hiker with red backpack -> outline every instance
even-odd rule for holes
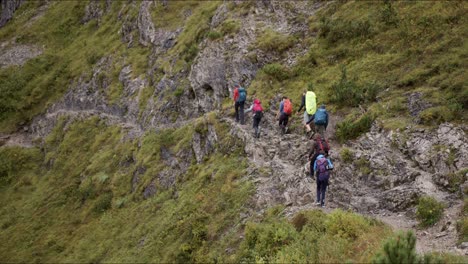
[[[323,154],[319,154],[317,158],[314,163],[313,171],[316,173],[317,191],[317,196],[316,205],[320,205],[321,207],[325,207],[325,195],[327,187],[329,184],[329,180],[331,172],[329,172],[333,169],[333,165],[329,158],[325,157]]]
[[[290,100],[286,96],[282,96],[282,100],[280,103],[279,110],[277,114],[277,118],[279,119],[279,124],[282,134],[285,134],[288,130],[287,123],[288,125],[289,117],[292,113],[292,104]]]
[[[244,106],[246,99],[247,94],[245,89],[238,84],[234,84],[234,88],[235,86],[233,98],[234,100],[235,113],[236,117],[236,122],[240,122],[243,126],[244,122]]]
[[[323,155],[328,158],[330,147],[328,142],[329,141],[324,138],[318,133],[316,133],[313,137],[312,145],[311,147],[308,155],[310,163],[310,176],[313,177],[314,171],[313,167],[315,162],[319,155]]]
[[[254,137],[259,138],[260,136],[260,129],[259,125],[263,116],[263,108],[262,108],[260,100],[256,99],[254,99],[253,103],[249,109],[245,110],[245,113],[247,113],[251,111],[253,112],[253,119]]]

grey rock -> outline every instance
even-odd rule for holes
[[[12,19],[15,12],[21,5],[24,1],[22,0],[0,0],[0,28],[2,28],[8,21]]]
[[[144,199],[147,199],[152,197],[156,194],[157,188],[156,190],[156,186],[154,182],[152,182],[144,189],[143,194]]]
[[[32,45],[22,45],[14,44],[9,48],[7,48],[0,50],[0,68],[14,65],[19,66],[25,64],[29,60],[38,56],[42,54],[42,49],[36,46]]]

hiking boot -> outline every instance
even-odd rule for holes
[[[285,127],[284,131],[285,129],[284,133],[285,135],[288,131],[289,129],[290,128],[286,127]]]
[[[315,204],[315,205],[319,206],[317,205],[321,205],[321,203],[317,201]]]
[[[325,203],[322,203],[321,206],[323,208],[325,208]]]

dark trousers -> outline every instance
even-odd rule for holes
[[[236,123],[240,121],[241,124],[244,124],[244,102],[236,102],[235,105]]]
[[[259,125],[261,121],[261,117],[258,117],[254,115],[253,122],[253,127],[255,131],[255,135],[259,135]]]
[[[282,127],[282,128],[287,126],[289,117],[286,113],[281,113],[279,120],[279,126]]]
[[[316,183],[317,181],[317,202],[319,203],[323,206],[325,201],[325,197],[326,189],[328,185],[328,179],[324,180],[319,180],[317,176]]]

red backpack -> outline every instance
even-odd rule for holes
[[[327,140],[323,138],[319,138],[317,139],[316,140],[316,153],[319,153],[328,155],[330,149],[329,144]]]
[[[291,115],[292,113],[292,104],[290,100],[288,99],[287,98],[284,102],[283,108],[283,112],[287,114],[287,115]]]

